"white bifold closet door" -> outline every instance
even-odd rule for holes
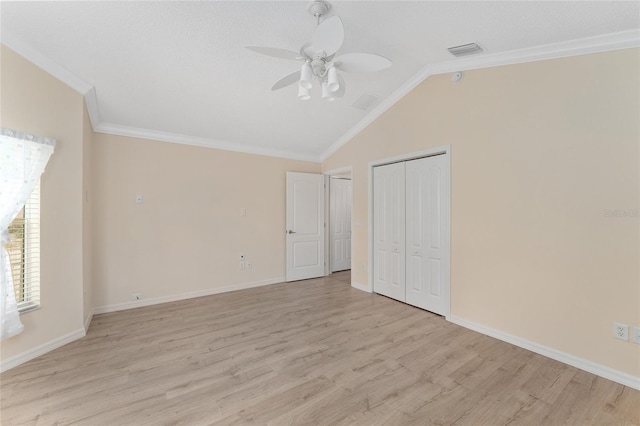
[[[438,155],[419,159],[375,167],[374,173],[374,290],[378,293],[442,315],[449,315],[449,225],[448,221],[449,191],[448,156]]]
[[[448,237],[447,222],[448,192],[445,172],[448,158],[444,155],[439,155],[406,162],[406,303],[443,315],[449,314],[448,273]]]
[[[405,164],[402,162],[374,168],[374,288],[377,293],[399,300],[405,301]]]

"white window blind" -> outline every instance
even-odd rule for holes
[[[10,262],[16,301],[20,312],[25,312],[39,307],[40,303],[40,183],[38,182],[35,187],[24,207],[10,225],[8,229],[11,240],[5,247],[8,253]]]

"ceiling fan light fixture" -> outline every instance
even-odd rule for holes
[[[305,62],[301,67],[301,71],[300,86],[305,89],[310,90],[312,87],[312,80],[313,76],[311,67],[309,63]]]
[[[332,95],[330,89],[329,90],[329,85],[327,81],[323,81],[322,84],[322,98],[330,102],[334,101],[335,99]]]
[[[327,77],[328,90],[331,92],[336,92],[339,88],[338,74],[337,71],[334,66],[330,66],[328,70]]]
[[[304,87],[302,83],[302,82],[299,83],[298,94],[298,98],[301,100],[308,100],[311,98],[310,89]]]
[[[298,97],[303,100],[309,99],[313,88],[314,80],[320,83],[322,96],[326,101],[332,101],[345,95],[346,84],[340,72],[374,72],[384,70],[393,64],[390,60],[377,54],[357,52],[336,55],[343,45],[344,39],[344,24],[339,16],[324,17],[331,7],[327,0],[314,0],[309,7],[311,14],[318,19],[317,26],[311,37],[311,41],[302,45],[298,53],[285,49],[262,46],[244,46],[254,52],[277,58],[294,60],[303,62],[299,70],[290,73],[281,78],[272,86],[271,90],[278,90],[296,83],[299,84]]]

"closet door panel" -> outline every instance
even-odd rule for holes
[[[445,208],[448,204],[448,200],[444,198],[446,186],[445,177],[447,157],[440,155],[406,162],[406,209],[407,271],[406,302],[438,314],[445,315],[449,313],[448,302],[448,292],[444,292],[447,277],[443,275],[443,263],[448,261],[448,247],[443,244],[443,238],[449,224],[445,221]]]
[[[405,302],[405,163],[397,163],[374,168],[374,268],[374,292]]]

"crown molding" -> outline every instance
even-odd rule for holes
[[[462,71],[594,53],[640,47],[640,29],[632,30],[505,52],[492,54],[484,54],[429,65],[423,68],[409,80],[378,105],[320,155],[270,149],[226,141],[118,125],[103,122],[99,110],[96,91],[94,87],[51,59],[41,53],[12,33],[3,28],[1,43],[11,49],[84,96],[86,105],[94,132],[153,140],[274,157],[314,162],[321,162],[325,160],[365,128],[418,85],[430,76],[455,71]]]
[[[95,130],[99,126],[101,122],[101,118],[97,101],[97,97],[96,92],[94,86],[84,95],[85,103],[92,127]]]
[[[93,89],[93,86],[88,83],[45,55],[41,53],[17,36],[3,27],[1,43],[6,46],[73,89],[83,95]]]
[[[138,128],[106,123],[101,123],[96,127],[94,127],[94,132],[99,133],[130,137],[201,147],[252,154],[273,157],[312,162],[319,163],[318,155],[312,155],[296,152],[269,149],[227,141],[179,134]]]
[[[98,105],[96,91],[94,87],[48,57],[35,49],[19,37],[3,28],[1,43],[9,48],[84,96],[85,102],[91,123],[94,132],[181,144],[259,155],[319,163],[318,155],[289,151],[277,150],[220,140],[205,138],[119,125],[103,122]]]
[[[350,140],[358,134],[418,85],[430,76],[451,72],[485,68],[573,56],[640,47],[640,29],[631,30],[579,39],[493,54],[485,54],[428,65],[422,69],[403,85],[384,100],[321,154],[320,160],[324,161]]]

